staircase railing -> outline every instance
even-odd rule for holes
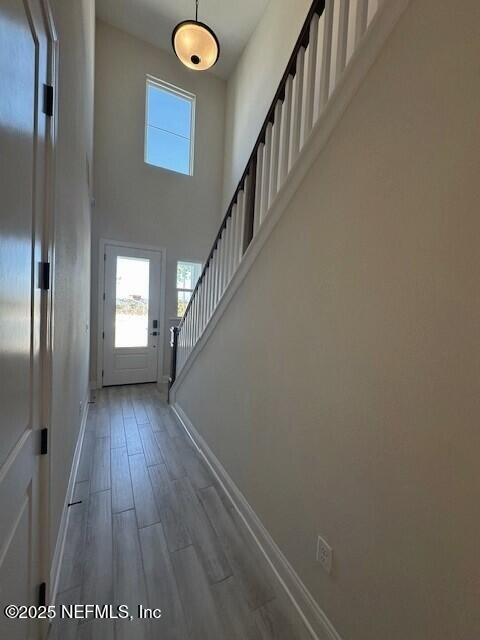
[[[365,33],[382,0],[314,0],[309,12],[242,176],[236,189],[183,317],[172,338],[172,362],[170,384],[171,386],[206,327],[239,265],[245,252],[266,216],[276,195],[288,176],[314,125],[325,108],[347,64]]]

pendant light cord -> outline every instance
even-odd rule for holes
[[[199,0],[196,0],[196,17],[195,19],[197,23],[198,21],[198,8]]]

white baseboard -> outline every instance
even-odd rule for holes
[[[90,389],[88,389],[87,395],[84,401],[82,417],[78,436],[71,468],[70,475],[56,542],[50,572],[49,605],[55,604],[65,544],[66,534],[68,529],[69,515],[70,511],[68,505],[72,500],[80,457],[83,443],[87,420],[90,403]]]
[[[277,545],[255,512],[203,438],[196,429],[189,418],[179,404],[175,403],[172,407],[188,435],[223,489],[270,566],[276,578],[296,609],[310,633],[313,640],[341,640],[341,637]]]

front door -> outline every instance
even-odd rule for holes
[[[104,351],[103,386],[137,383],[156,382],[158,377],[158,347],[162,338],[159,334],[160,323],[160,302],[162,261],[160,252],[107,244],[105,250],[104,330],[103,335]]]
[[[46,260],[44,230],[46,181],[45,158],[49,120],[43,112],[43,88],[47,81],[49,47],[50,43],[41,0],[1,0],[0,6],[0,375],[0,639],[25,640],[41,636],[36,620],[9,620],[4,612],[6,605],[31,605],[38,604],[41,582],[46,581],[46,531],[40,526],[44,492],[40,480],[40,445],[42,382],[42,335],[45,326],[42,311],[42,292],[39,287],[39,263]]]

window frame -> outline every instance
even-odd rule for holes
[[[196,95],[151,75],[147,74],[145,82],[145,113],[144,136],[144,161],[148,166],[153,167],[185,176],[192,177],[194,173],[195,132],[196,108]],[[148,128],[149,126],[148,119],[149,97],[149,86],[153,86],[184,99],[188,100],[191,105],[191,111],[189,149],[189,173],[184,173],[171,168],[158,165],[148,161],[147,154]],[[176,135],[172,132],[166,131],[171,134]]]
[[[178,293],[184,293],[186,292],[192,294],[201,275],[203,270],[203,262],[199,260],[193,259],[176,259],[175,281],[176,303],[176,308],[175,319],[180,320],[184,317],[178,315]],[[191,264],[199,266],[199,274],[194,286],[192,289],[185,288],[181,288],[177,287],[178,265],[181,263]]]

